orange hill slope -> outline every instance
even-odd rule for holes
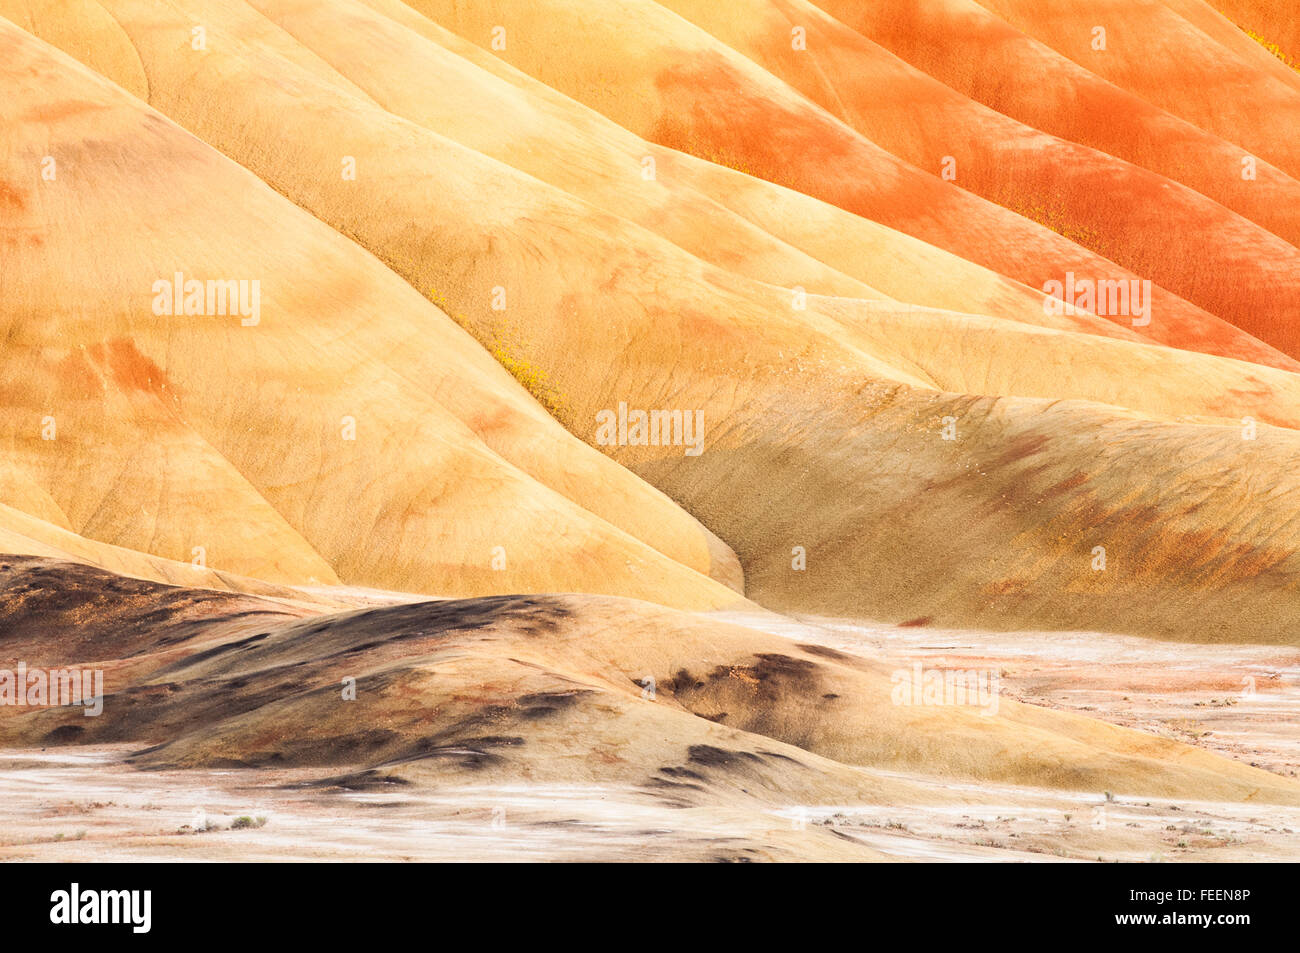
[[[530,129],[512,134],[513,122],[483,133],[478,110],[520,118],[536,101],[534,84],[495,80],[427,41],[440,33],[403,30],[353,4],[338,10],[294,4],[275,14],[290,33],[278,33],[255,13],[228,8],[206,21],[212,48],[201,54],[208,67],[192,78],[185,71],[194,54],[171,43],[185,21],[174,19],[135,40],[151,68],[153,99],[330,224],[351,235],[446,307],[506,362],[535,366],[533,351],[596,344],[580,327],[586,320],[605,337],[649,307],[690,325],[694,312],[725,303],[733,322],[772,337],[775,355],[850,349],[872,374],[943,389],[1030,396],[1074,396],[1165,412],[1238,417],[1247,413],[1284,426],[1296,420],[1286,400],[1293,378],[1248,365],[1116,347],[1098,360],[1096,343],[1077,337],[1024,339],[1016,328],[1008,333],[1078,371],[1063,381],[1059,368],[1019,357],[1014,343],[993,360],[985,347],[964,355],[935,342],[965,340],[982,322],[957,315],[922,315],[913,323],[892,318],[890,300],[844,297],[844,292],[875,293],[845,276],[847,271],[901,293],[920,280],[918,295],[947,309],[983,310],[996,316],[1093,332],[1100,327],[1091,315],[1048,317],[1041,296],[991,278],[964,262],[791,191],[659,149],[658,177],[647,183],[638,173],[646,145],[568,101],[550,99],[537,108],[542,115],[575,117],[543,127],[567,133],[544,151]],[[749,280],[754,258],[774,264],[809,292],[804,310],[795,309],[791,287]],[[1147,368],[1153,358],[1166,380],[1161,390],[1133,387],[1133,360]],[[358,153],[360,173],[354,182],[332,174],[343,143]],[[438,88],[462,91],[453,109],[428,106]],[[301,145],[292,153],[267,150],[273,135],[289,134]],[[684,254],[682,231],[694,219],[700,234],[690,242],[706,260]],[[353,37],[382,38],[387,55],[376,60]],[[529,327],[558,320],[555,340],[539,338]],[[311,114],[299,109],[301,91],[309,89],[321,109]],[[403,123],[375,102],[387,102],[421,124]],[[296,36],[311,44],[337,71],[304,52]],[[431,78],[399,83],[422,63]],[[531,382],[544,398],[554,389],[539,376]],[[222,113],[206,108],[206,95],[224,102]],[[702,332],[693,346],[709,348],[712,335]],[[747,344],[757,359],[763,348],[757,336]],[[245,40],[255,22],[267,35]],[[1131,339],[1134,329],[1104,324]],[[728,223],[758,225],[726,233]],[[544,260],[564,263],[557,277]],[[580,194],[542,185],[540,177]],[[812,257],[835,262],[831,272]],[[389,77],[374,62],[397,69]],[[552,409],[567,417],[552,393]]]
[[[953,128],[948,148],[915,157],[921,166],[893,155],[756,63],[660,5],[627,0],[595,17],[590,0],[550,0],[470,6],[442,0],[414,0],[411,5],[476,43],[489,47],[495,23],[510,37],[499,56],[650,140],[769,179],[885,224],[1036,288],[1067,273],[1120,278],[1135,270],[1155,282],[1157,318],[1143,332],[1160,342],[1278,364],[1277,358],[1225,322],[1239,321],[1251,335],[1266,330],[1277,350],[1300,352],[1300,338],[1284,318],[1300,308],[1300,249],[1179,184],[1109,158],[1062,145],[1056,156],[1039,135],[1034,148],[997,158],[1011,166],[985,190],[1012,209],[986,201],[940,178],[944,156],[960,151],[961,129]],[[916,88],[934,95],[934,86],[908,76],[856,95],[873,100],[881,87],[904,101],[887,122],[916,124],[918,109],[906,98]],[[856,75],[858,61],[871,65],[878,51],[868,44],[831,75]],[[790,42],[790,26],[780,16],[770,22],[770,43]],[[989,128],[979,140],[1006,149],[1014,139]],[[551,53],[575,35],[587,38],[559,58]],[[959,168],[959,185],[981,164],[976,157]],[[848,81],[836,103],[855,99],[852,79]],[[1020,129],[1017,139],[1034,139],[1032,130]],[[769,43],[755,41],[765,60]],[[1170,247],[1170,228],[1178,235],[1178,246]],[[1224,319],[1208,318],[1190,302]]]
[[[1300,19],[1295,16],[1294,6],[1287,0],[1211,0],[1211,5],[1274,55],[1282,59],[1294,68],[1300,65]]]
[[[819,8],[962,94],[1040,130],[1110,154],[1183,183],[1295,241],[1295,201],[1270,214],[1257,212],[1261,199],[1287,177],[1300,176],[1293,135],[1300,92],[1288,70],[1199,0],[1132,4],[1072,0],[1046,3],[892,0],[863,4],[841,0],[819,0]],[[1195,276],[1196,260],[1178,233],[1165,253],[1202,291],[1183,289],[1184,297],[1225,302],[1245,294],[1230,312],[1211,309],[1287,352],[1295,354],[1297,306],[1291,297],[1300,272],[1294,265],[1248,289],[1220,274]],[[1249,295],[1266,296],[1279,286],[1283,289],[1272,305],[1244,306]],[[1106,50],[1092,49],[1096,27],[1106,28]],[[1260,266],[1272,273],[1274,264],[1261,249]]]
[[[980,0],[981,5],[1008,23],[1103,78],[1200,127],[1256,153],[1294,176],[1300,173],[1300,144],[1291,136],[1277,134],[1300,124],[1300,76],[1261,46],[1231,28],[1204,0],[1165,0],[1159,3],[1132,3],[1125,0]],[[1094,50],[1093,31],[1099,26],[1107,29],[1105,50]]]
[[[700,0],[668,0],[664,3],[756,62],[867,137],[918,168],[939,172],[947,166],[958,185],[1052,227],[1079,243],[1253,331],[1300,309],[1284,295],[1299,281],[1295,242],[1300,239],[1300,184],[1264,162],[1250,182],[1226,173],[1241,169],[1242,148],[1204,134],[1194,145],[1203,153],[1197,162],[1185,155],[1172,179],[1192,188],[1176,188],[1163,176],[1095,150],[1052,137],[982,106],[919,71],[807,3],[780,3],[757,0],[721,5]],[[1170,229],[1176,229],[1180,255],[1171,254]],[[794,28],[805,31],[796,44],[789,35]]]
[[[37,514],[95,540],[280,582],[345,582],[417,591],[478,592],[520,587],[625,592],[695,606],[724,604],[736,596],[703,573],[740,585],[734,555],[669,500],[564,432],[472,339],[364,251],[288,203],[251,175],[127,95],[11,25],[0,20],[6,82],[3,257],[0,261],[0,312],[6,343],[0,374],[6,481]],[[258,308],[244,314],[156,314],[158,280],[169,287],[177,271],[195,280],[228,279],[258,282]],[[53,180],[40,176],[45,155],[55,159]]]

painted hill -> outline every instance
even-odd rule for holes
[[[0,364],[8,500],[14,507],[93,540],[280,583],[348,583],[396,589],[470,593],[504,587],[619,591],[712,607],[738,598],[706,574],[740,586],[738,567],[728,549],[671,501],[563,431],[531,396],[462,330],[366,252],[295,207],[247,172],[106,81],[11,26],[0,28],[10,92],[3,106],[12,136],[6,156],[5,359]],[[201,283],[194,315],[171,289],[176,275]],[[207,293],[208,282],[228,280],[246,312]],[[48,182],[39,175],[44,155],[55,157],[57,176]]]
[[[9,318],[29,342],[11,365],[16,508],[97,540],[187,562],[200,545],[215,568],[281,582],[319,580],[450,595],[562,590],[619,593],[686,608],[721,605],[738,590],[774,608],[949,625],[1102,629],[1188,639],[1292,640],[1297,597],[1294,457],[1300,380],[1286,354],[1300,275],[1288,220],[1297,183],[1262,156],[1259,193],[1207,185],[1236,145],[1172,100],[1130,140],[1161,144],[1149,155],[1115,149],[962,85],[909,47],[921,13],[900,1],[855,14],[832,3],[781,10],[756,0],[732,17],[701,3],[628,3],[599,19],[579,0],[488,6],[390,2],[106,3],[110,16],[5,0],[12,68],[50,73],[7,106],[28,132],[7,176],[19,218]],[[1040,63],[1044,82],[1014,84],[1014,94],[1046,98],[1055,85],[1131,104],[1123,75],[1087,74],[1045,43],[1052,17],[1023,32],[983,7],[962,39],[970,61],[998,30],[1008,76]],[[257,327],[146,313],[153,280],[177,273],[265,278],[267,312]],[[598,425],[622,410],[665,410],[702,423],[695,449],[611,444]],[[1113,311],[1107,295],[1070,314],[1043,297],[1046,280],[1152,280],[1149,319]],[[62,267],[89,246],[106,270],[70,290]],[[59,45],[196,136],[48,50]],[[124,130],[78,171],[79,143],[99,128]],[[989,200],[1017,182],[1049,217]],[[1235,41],[1228,45],[1263,85],[1286,82]],[[956,5],[926,15],[926,31],[958,30]],[[939,174],[949,140],[964,142],[955,183]],[[1097,115],[1101,105],[1059,100],[1046,112]],[[43,155],[66,157],[57,182],[37,178]],[[39,440],[43,415],[67,421],[57,442]],[[562,58],[552,52],[580,27],[589,41]],[[1191,142],[1205,162],[1185,169],[1174,161]],[[803,49],[789,49],[793,19],[806,24]],[[74,488],[58,478],[71,465],[86,473]]]
[[[886,860],[902,856],[1145,857],[1180,850],[1184,804],[1240,833],[1193,850],[1293,854],[1297,788],[1286,653],[1300,642],[1300,70],[1294,10],[1278,0],[233,0],[0,0],[0,687],[16,667],[97,669],[105,676],[104,713],[0,704],[0,743],[27,759],[3,799],[71,744],[128,790],[148,771],[174,796],[227,772],[282,805],[310,791],[315,818],[401,817],[443,852],[464,804],[579,789],[535,816],[574,857],[613,828],[563,815],[570,803],[622,811],[623,841],[599,856]],[[944,672],[950,652],[1009,684],[989,710],[949,700],[898,701],[902,660]],[[792,812],[919,811],[930,831],[900,848],[896,832],[787,827]],[[1013,846],[972,843],[967,811],[1023,814],[1038,826]],[[176,857],[178,832],[122,807],[130,851]],[[335,857],[348,846],[295,843],[275,830],[259,843],[266,856]],[[1119,803],[1114,831],[1081,830],[1074,813]],[[1224,694],[1259,677],[1267,707]],[[1249,812],[1274,804],[1266,831]]]

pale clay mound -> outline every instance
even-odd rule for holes
[[[1001,698],[996,707],[898,705],[889,666],[867,657],[625,599],[588,596],[511,596],[413,603],[327,614],[251,596],[162,586],[63,562],[6,556],[2,565],[5,664],[93,667],[106,671],[103,715],[88,719],[79,708],[0,708],[0,740],[8,745],[136,743],[132,763],[144,767],[325,767],[337,769],[332,784],[362,790],[406,783],[452,784],[529,782],[630,785],[687,805],[723,798],[929,803],[936,794],[878,771],[1136,796],[1297,804],[1298,783],[1175,741]],[[354,679],[355,700],[347,700],[345,680]]]

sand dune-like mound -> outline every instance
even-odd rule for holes
[[[736,596],[707,575],[740,586],[734,555],[672,502],[564,432],[533,397],[452,321],[363,250],[294,207],[248,173],[113,86],[13,27],[2,27],[6,68],[14,80],[5,108],[14,134],[5,165],[7,216],[3,278],[8,345],[1,367],[8,470],[36,515],[95,540],[277,582],[338,582],[440,592],[493,591],[501,587],[618,590],[693,605],[722,605]],[[45,155],[55,160],[53,179],[39,175]]]
[[[177,585],[260,595],[313,605],[338,607],[350,604],[328,595],[312,593],[296,588],[269,583],[253,577],[241,576],[200,565],[164,559],[146,553],[93,540],[4,504],[0,504],[0,549],[8,553],[70,561],[133,578]]]
[[[87,719],[77,707],[28,711],[0,707],[0,736],[11,742],[160,742],[137,755],[138,765],[338,766],[344,787],[438,780],[621,781],[688,804],[701,797],[737,796],[742,786],[749,797],[932,797],[904,781],[861,772],[875,768],[1086,791],[1294,803],[1300,798],[1295,783],[1182,744],[1003,699],[997,707],[898,705],[890,672],[867,659],[629,600],[581,596],[510,596],[422,603],[312,616],[252,597],[160,586],[65,563],[9,557],[0,564],[5,592],[3,653],[32,665],[93,665],[107,672],[102,716]]]
[[[754,425],[733,428],[700,458],[718,469],[689,468],[643,451],[619,454],[631,466],[689,505],[736,546],[745,561],[749,596],[775,608],[882,619],[890,622],[995,628],[1101,629],[1200,641],[1294,642],[1297,599],[1295,432],[1262,428],[1256,440],[1244,440],[1242,427],[1154,421],[1087,404],[952,396],[921,398],[905,389],[842,386],[828,406],[792,389],[753,409]],[[762,522],[726,504],[739,493],[764,517]]]

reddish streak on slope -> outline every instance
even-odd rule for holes
[[[148,393],[161,399],[169,395],[170,384],[163,370],[152,360],[140,352],[130,339],[119,338],[108,342],[94,345],[87,350],[91,359],[109,372],[114,383],[122,390]]]
[[[1259,199],[1248,196],[1253,183],[1241,179],[1241,150],[1172,116],[1141,97],[1103,79],[1025,35],[1000,17],[971,2],[935,4],[920,0],[882,0],[867,5],[852,0],[819,0],[818,5],[849,27],[962,94],[1030,126],[1188,182],[1222,200],[1233,196],[1248,218]],[[1187,248],[1181,237],[1179,219],[1167,221],[1168,241],[1143,253],[1162,270],[1158,273],[1144,261],[1124,261],[1122,247],[1116,250],[1116,260],[1292,356],[1300,356],[1300,329],[1293,318],[1300,312],[1300,267],[1281,259],[1272,276],[1238,274],[1234,268],[1206,264],[1200,248]],[[1290,202],[1274,200],[1274,211],[1260,223],[1288,241],[1296,242],[1296,220]],[[1295,184],[1275,168],[1263,172],[1273,189],[1293,189]],[[1271,262],[1271,252],[1256,253],[1256,260]],[[1139,4],[1147,13],[1160,4]],[[1185,283],[1178,283],[1167,274],[1183,275]],[[1187,87],[1193,97],[1202,83]],[[1280,248],[1278,254],[1289,258],[1293,253]],[[1078,42],[1091,37],[1090,28]]]
[[[1047,247],[1037,255],[1007,249],[1016,245],[1005,232],[1016,216],[1001,217],[969,193],[944,183],[858,141],[826,119],[787,108],[753,92],[734,67],[718,52],[694,55],[656,74],[655,85],[663,101],[662,113],[649,137],[658,143],[790,187],[916,237],[1038,289],[1049,279],[1063,280],[1066,270],[1080,271],[1084,257],[1074,261],[1057,259]],[[1166,313],[1158,336],[1141,327],[1134,329],[1169,345],[1295,370],[1296,363],[1227,322],[1196,311],[1155,291],[1158,307]],[[1175,260],[1172,266],[1192,279],[1230,290],[1242,286],[1229,275],[1205,274],[1214,270]],[[1132,324],[1128,316],[1104,316],[1126,328]],[[1095,278],[1118,277],[1116,267],[1100,275],[1080,275]],[[1039,240],[1025,222],[1025,243]],[[1160,180],[1152,175],[1146,189],[1160,189]],[[1105,188],[1079,189],[1093,197]],[[1179,313],[1170,314],[1167,305],[1182,306]],[[994,232],[1001,241],[989,240]]]
[[[108,108],[105,104],[84,101],[68,100],[63,100],[55,102],[41,103],[34,106],[20,117],[20,121],[49,123],[90,112],[103,110]]]
[[[837,113],[871,141],[921,169],[938,170],[945,155],[956,159],[960,186],[1042,225],[1294,355],[1300,353],[1300,329],[1291,327],[1290,316],[1300,312],[1300,284],[1282,285],[1263,280],[1251,241],[1252,234],[1272,244],[1273,254],[1294,256],[1300,273],[1300,253],[1275,241],[1270,226],[1284,239],[1300,239],[1296,217],[1285,208],[1300,203],[1300,188],[1285,178],[1265,193],[1240,178],[1239,151],[1225,158],[1212,139],[1199,145],[1212,147],[1191,178],[1216,184],[1218,199],[1230,192],[1247,220],[1261,213],[1270,221],[1252,227],[1228,210],[1189,189],[1172,188],[1164,175],[1062,139],[1044,149],[1044,134],[975,103],[904,64],[840,23],[825,23],[815,36],[817,54],[795,55],[782,31],[768,29],[755,44],[759,59],[828,112]],[[851,72],[852,63],[864,64],[860,74]]]
[[[18,190],[8,183],[0,180],[0,206],[6,206],[14,210],[22,210],[25,206],[25,202],[22,195]]]

